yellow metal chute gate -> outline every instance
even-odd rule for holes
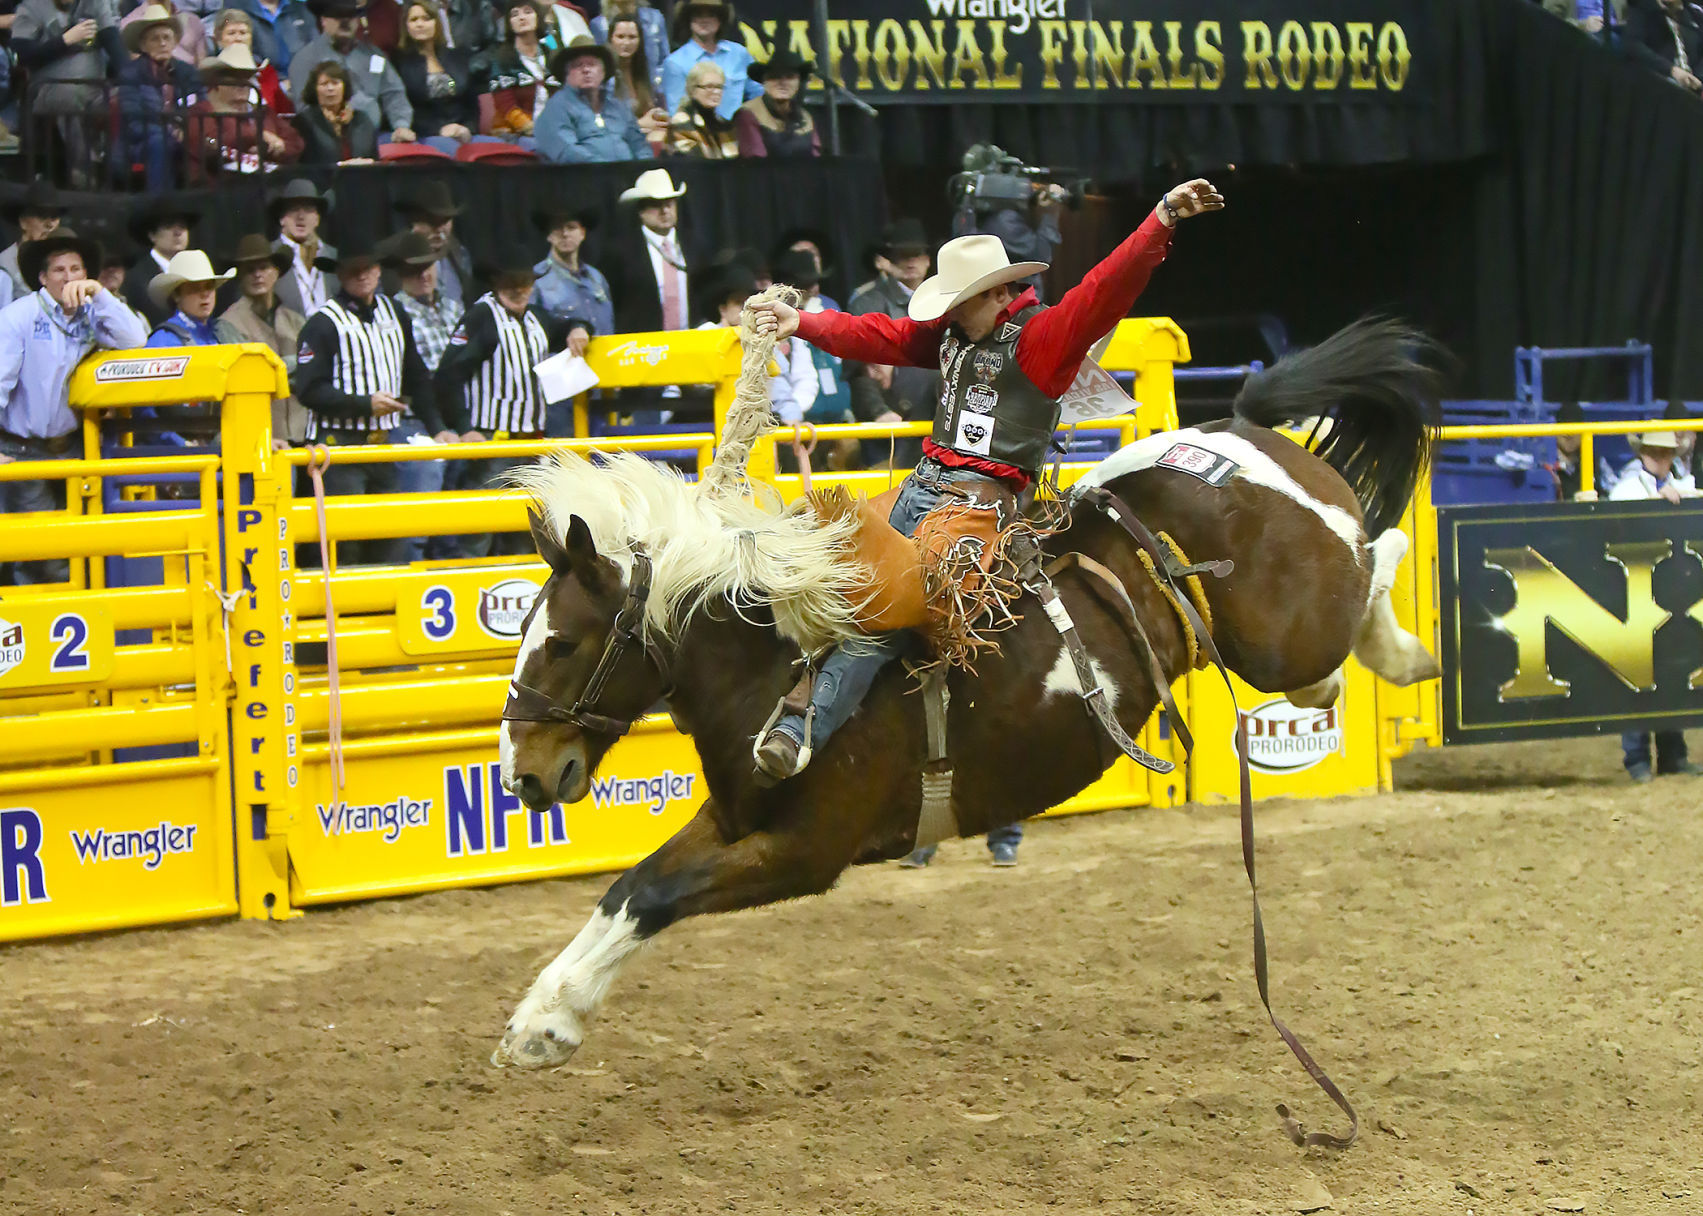
[[[28,476],[79,478],[67,513],[6,517],[0,560],[76,557],[71,588],[0,597],[0,639],[17,630],[26,658],[0,674],[0,940],[227,914],[281,918],[314,903],[620,868],[647,854],[692,815],[705,792],[693,749],[664,716],[644,720],[611,753],[585,802],[539,814],[525,810],[499,783],[495,728],[524,613],[545,574],[534,558],[482,559],[336,571],[329,583],[335,615],[342,787],[334,776],[326,580],[320,569],[297,569],[296,553],[317,547],[320,524],[305,473],[308,452],[271,450],[270,400],[287,389],[282,365],[260,346],[113,354],[88,360],[73,379],[72,404],[86,412],[88,453],[97,457],[100,419],[145,406],[217,401],[222,418],[219,452],[158,459],[31,463]],[[1319,794],[1378,788],[1389,762],[1435,716],[1430,697],[1379,688],[1362,672],[1351,674],[1338,747],[1305,773],[1256,775],[1260,792]],[[1055,814],[1233,795],[1232,713],[1223,691],[1198,673],[1178,682],[1177,697],[1203,746],[1195,761],[1163,779],[1123,761]],[[718,425],[732,399],[740,352],[731,330],[599,338],[587,356],[605,386],[712,384]],[[327,530],[341,539],[489,532],[523,527],[524,503],[508,492],[327,499]],[[1101,359],[1107,369],[1136,373],[1137,414],[1083,427],[1119,431],[1121,442],[1177,425],[1171,365],[1188,360],[1187,338],[1169,320],[1122,322]],[[200,501],[129,514],[102,514],[101,478],[153,472],[196,473]],[[538,455],[562,442],[331,448],[333,462]],[[1430,636],[1429,510],[1423,504],[1401,610]],[[711,432],[564,443],[580,450],[627,448],[707,462],[715,437]],[[160,555],[166,572],[158,585],[105,589],[100,557]],[[758,445],[751,466],[789,498],[800,492],[799,478],[777,474],[772,440]],[[1140,740],[1155,755],[1185,759],[1156,720]],[[884,489],[888,472],[816,476]],[[183,753],[163,758],[129,750],[163,745]],[[82,641],[56,666],[55,656],[74,631]],[[1250,692],[1239,701],[1246,712],[1271,699]],[[870,431],[823,427],[819,437]],[[925,433],[920,423],[879,432]],[[1066,484],[1088,467],[1064,465]],[[575,405],[582,434],[589,403]]]

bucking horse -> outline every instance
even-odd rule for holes
[[[709,795],[682,830],[613,883],[582,930],[536,979],[509,1021],[492,1063],[531,1067],[560,1065],[576,1051],[625,959],[677,919],[825,893],[851,864],[903,857],[936,832],[942,816],[925,816],[926,777],[949,772],[947,834],[978,835],[1057,805],[1095,781],[1118,755],[1107,734],[1135,735],[1206,647],[1252,687],[1313,707],[1332,703],[1349,653],[1380,677],[1404,686],[1439,674],[1424,644],[1398,624],[1389,596],[1407,541],[1397,526],[1430,457],[1439,389],[1434,347],[1422,335],[1390,320],[1364,320],[1248,379],[1226,421],[1147,436],[1098,463],[1062,500],[1069,517],[1039,542],[1051,578],[1024,584],[996,646],[945,677],[943,765],[912,670],[888,664],[855,714],[799,776],[766,788],[753,777],[753,742],[808,651],[857,633],[846,607],[858,580],[836,557],[847,538],[808,510],[775,513],[743,496],[712,496],[674,472],[627,454],[591,461],[565,453],[519,477],[533,501],[532,532],[550,573],[526,622],[500,741],[503,784],[535,810],[583,799],[603,757],[632,723],[664,699],[676,726],[695,741]],[[1163,534],[1162,568],[1141,538]]]

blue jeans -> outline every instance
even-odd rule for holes
[[[395,463],[397,492],[436,494],[444,489],[447,462],[440,460]],[[428,435],[424,425],[416,418],[408,417],[389,430],[388,442],[394,444],[409,444],[414,437]],[[426,539],[422,537],[403,538],[397,542],[399,552],[395,560],[404,563],[422,560],[426,552]]]
[[[877,634],[837,647],[823,663],[812,688],[810,705],[814,712],[811,733],[811,748],[819,750],[856,710],[882,666],[903,652],[910,641],[903,629]],[[944,497],[943,492],[912,477],[906,480],[890,513],[889,523],[907,537],[913,535],[921,521]],[[804,740],[804,717],[787,712],[777,721],[776,728],[784,731],[802,744]],[[985,476],[965,470],[946,470],[949,481],[987,481]]]
[[[43,481],[0,481],[0,515],[29,512],[51,512],[64,510],[64,483]],[[0,586],[63,583],[69,580],[69,561],[62,559],[0,563]],[[0,452],[16,461],[74,459],[81,457],[81,445],[75,445],[62,456],[53,456],[37,445],[0,438]]]
[[[1687,762],[1688,756],[1683,731],[1657,731],[1653,733],[1656,762],[1653,767],[1656,772],[1665,773],[1675,772]],[[1623,750],[1623,764],[1629,772],[1636,766],[1652,767],[1652,734],[1645,732],[1624,732],[1621,738]]]

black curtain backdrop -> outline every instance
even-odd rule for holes
[[[454,166],[440,170],[385,166],[344,168],[322,173],[280,171],[267,186],[258,183],[211,191],[187,191],[169,196],[200,209],[203,218],[192,231],[192,247],[207,249],[217,262],[247,232],[277,235],[265,222],[266,191],[294,177],[307,177],[335,191],[335,205],[327,227],[327,238],[336,245],[380,240],[405,225],[393,206],[427,181],[443,181],[464,209],[455,231],[478,265],[523,255],[533,262],[547,254],[547,244],[532,223],[532,212],[548,205],[590,209],[600,218],[587,242],[587,260],[594,264],[614,225],[636,223],[631,208],[618,205],[618,197],[650,163],[573,166]],[[864,157],[782,161],[736,161],[668,160],[664,167],[687,188],[679,220],[693,247],[713,251],[749,245],[768,253],[782,235],[793,229],[819,230],[834,247],[828,253],[838,272],[823,289],[844,302],[863,250],[874,243],[887,217],[880,166]],[[67,193],[71,224],[106,241],[125,241],[125,220],[154,197]],[[0,200],[20,194],[21,186],[0,190]],[[129,260],[141,251],[131,244]]]

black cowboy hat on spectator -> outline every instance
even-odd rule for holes
[[[270,223],[276,225],[285,211],[298,204],[308,204],[316,207],[320,214],[322,221],[335,202],[334,192],[328,189],[322,193],[312,181],[299,178],[290,181],[279,191],[273,194],[267,202],[267,215]]]
[[[748,274],[754,279],[771,280],[771,263],[769,258],[755,247],[744,246],[720,250],[711,261],[709,270],[713,275],[733,266]]]
[[[20,247],[18,258],[20,278],[34,290],[39,288],[40,275],[54,255],[70,251],[78,253],[83,260],[85,276],[98,275],[102,256],[100,245],[95,240],[80,236],[70,227],[62,225],[42,240],[26,243]]]
[[[887,258],[899,258],[932,253],[932,246],[920,221],[911,217],[901,217],[888,224],[882,231],[880,253]]]
[[[384,265],[401,273],[421,270],[439,261],[439,256],[432,248],[427,237],[408,228],[394,234],[377,245],[378,258]]]
[[[52,218],[62,217],[67,210],[60,200],[57,191],[50,182],[36,177],[21,195],[0,206],[0,214],[11,224],[16,226],[24,215]]]
[[[530,289],[540,275],[523,259],[509,256],[475,269],[476,276],[488,283],[492,290],[503,290],[522,287]]]
[[[1580,403],[1576,401],[1563,401],[1558,405],[1555,418],[1556,424],[1581,423],[1586,420]]]
[[[1678,399],[1673,399],[1668,401],[1661,417],[1665,420],[1673,421],[1694,419],[1698,416],[1690,409],[1685,401]]]
[[[276,247],[261,234],[252,233],[242,236],[234,252],[225,260],[239,273],[259,263],[269,262],[276,267],[281,274],[289,270],[293,260],[289,247]]]
[[[186,203],[165,198],[156,198],[145,203],[132,214],[129,225],[130,235],[144,247],[152,246],[152,233],[160,227],[174,220],[181,220],[190,228],[201,220],[201,212],[199,208]]]
[[[820,286],[827,272],[825,268],[819,272],[814,257],[806,250],[789,250],[774,263],[774,278],[776,282],[798,287]]]
[[[718,41],[727,39],[732,31],[736,28],[734,6],[724,0],[677,0],[670,23],[670,37],[672,45],[676,47],[682,46],[691,40],[690,19],[695,11],[713,12],[720,18],[720,28],[717,35]]]
[[[604,67],[606,78],[613,75],[616,69],[615,58],[610,48],[585,35],[575,37],[553,57],[549,66],[550,74],[560,80],[566,80],[566,69],[577,59],[588,56],[598,58]]]
[[[348,241],[338,251],[335,263],[335,272],[340,275],[347,273],[359,273],[381,263],[383,249],[382,243],[376,244],[369,239]]]
[[[535,209],[532,213],[532,221],[535,228],[546,237],[557,228],[568,222],[576,222],[588,233],[598,225],[598,215],[588,208],[555,204]]]
[[[416,218],[440,221],[453,218],[461,214],[463,208],[454,201],[447,185],[440,181],[431,181],[423,184],[394,204],[394,211],[410,220]]]
[[[771,262],[777,266],[794,245],[800,242],[808,242],[816,248],[819,257],[823,264],[822,273],[825,277],[834,273],[828,264],[833,252],[831,238],[822,230],[805,225],[785,230],[775,244]]]
[[[329,17],[343,19],[361,16],[366,12],[366,0],[306,0],[306,7],[317,17]]]
[[[771,76],[797,75],[803,87],[814,72],[814,65],[788,47],[777,51],[767,61],[752,64],[746,71],[751,80],[762,82]]]
[[[716,268],[695,292],[695,309],[700,319],[719,324],[721,320],[720,310],[722,303],[735,296],[742,302],[758,290],[755,277],[747,267],[738,262],[730,262]]]

